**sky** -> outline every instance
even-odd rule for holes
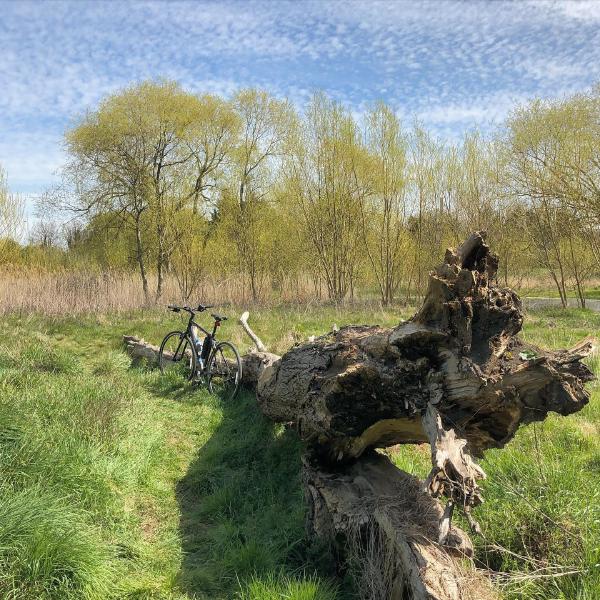
[[[22,194],[32,207],[34,198],[56,182],[65,159],[62,134],[105,96],[139,80],[162,78],[178,80],[189,91],[217,93],[228,96],[240,87],[260,86],[303,107],[315,90],[323,90],[360,115],[372,101],[383,99],[407,122],[416,117],[443,139],[455,140],[474,126],[489,131],[500,124],[510,110],[534,97],[556,98],[587,89],[600,80],[600,1],[424,2],[396,0],[299,1],[141,2],[78,0],[74,2],[0,0],[0,163],[7,173],[10,190]]]

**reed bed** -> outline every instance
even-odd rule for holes
[[[140,278],[135,272],[64,270],[48,272],[24,269],[0,271],[0,315],[19,313],[34,313],[56,315],[121,312],[150,307],[157,304],[154,300],[154,291],[156,287],[156,276],[149,275],[148,280],[151,298],[150,303],[145,300]],[[242,276],[231,276],[220,279],[207,278],[198,284],[186,299],[176,278],[168,275],[163,284],[163,292],[158,304],[178,303],[193,304],[200,300],[225,305],[232,304],[241,306],[257,304],[249,297],[247,284]],[[259,304],[269,306],[278,303],[314,301],[319,298],[320,293],[309,280],[295,282],[284,287],[264,284]]]
[[[274,307],[283,304],[314,304],[331,303],[327,298],[325,289],[308,276],[293,279],[284,283],[265,279],[261,282],[259,299],[255,300],[250,296],[248,280],[240,274],[229,275],[219,278],[207,277],[185,294],[174,276],[168,274],[163,283],[163,294],[157,303],[154,298],[157,277],[151,273],[148,278],[151,299],[148,303],[144,297],[140,276],[136,272],[110,270],[101,271],[78,269],[68,269],[48,271],[25,268],[7,268],[0,271],[0,315],[15,314],[75,315],[79,314],[123,312],[171,303],[192,304],[201,301],[221,305]],[[554,294],[551,285],[541,278],[524,280],[518,290],[521,295],[545,296]],[[364,285],[354,296],[341,304],[379,304],[379,296],[374,288]],[[600,296],[600,280],[590,282],[589,297]],[[418,299],[411,298],[411,305],[418,304]],[[402,292],[397,295],[403,299],[406,295]]]

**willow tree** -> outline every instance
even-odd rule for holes
[[[366,174],[368,159],[366,149],[362,143],[359,129],[351,114],[339,104],[326,98],[323,94],[315,94],[294,143],[293,151],[287,166],[289,192],[298,207],[302,225],[326,284],[330,299],[341,300],[351,291],[361,250],[362,235],[361,226],[361,206],[369,192]]]
[[[557,287],[563,306],[567,305],[568,289],[573,285],[581,305],[586,304],[583,292],[585,279],[589,272],[588,258],[591,249],[596,257],[596,266],[600,265],[598,250],[598,235],[600,224],[600,161],[597,155],[597,149],[600,142],[600,96],[593,94],[589,96],[576,96],[564,101],[553,103],[537,101],[516,111],[509,120],[506,143],[509,160],[509,178],[513,193],[527,205],[527,222],[531,231],[530,240],[537,259],[543,264]]]
[[[123,225],[134,232],[136,261],[138,265],[146,301],[150,299],[147,273],[149,257],[154,258],[157,275],[156,300],[161,296],[165,268],[176,243],[177,235],[173,227],[176,221],[175,215],[188,199],[181,189],[181,166],[192,158],[192,153],[183,138],[199,108],[199,99],[183,91],[177,84],[168,82],[161,83],[145,82],[126,89],[105,99],[97,110],[86,115],[79,124],[67,133],[67,148],[72,160],[65,173],[74,185],[74,201],[69,208],[92,215],[108,212],[119,216]],[[148,248],[150,229],[152,233],[154,248]]]
[[[202,95],[194,107],[194,111],[190,116],[190,121],[183,134],[183,144],[189,155],[190,160],[185,163],[184,175],[189,179],[189,197],[194,215],[199,213],[202,204],[214,199],[214,193],[218,186],[224,169],[234,150],[238,141],[240,130],[240,118],[230,103],[219,97],[211,95]]]
[[[272,199],[272,192],[276,179],[279,165],[286,151],[288,133],[292,129],[296,116],[289,102],[276,99],[264,91],[253,89],[241,90],[231,101],[240,123],[240,134],[232,156],[229,181],[223,194],[222,208],[235,222],[233,239],[237,247],[241,268],[249,280],[252,299],[257,300],[259,296],[260,280],[265,270],[264,258],[266,253],[264,244],[265,228],[273,226],[265,218],[265,207]]]
[[[405,263],[408,246],[406,231],[408,208],[406,195],[408,186],[407,139],[401,128],[399,120],[395,113],[383,103],[379,103],[369,113],[367,119],[366,141],[370,166],[368,170],[369,194],[359,194],[364,243],[370,266],[378,287],[382,304],[389,305],[393,300],[406,269]]]
[[[413,285],[417,296],[421,296],[425,290],[428,272],[433,266],[436,254],[443,247],[444,231],[448,227],[445,218],[449,214],[448,203],[447,186],[443,176],[446,157],[444,146],[428,132],[417,124],[413,129],[409,138],[410,192],[409,196],[411,217],[408,227],[414,242],[414,258],[408,285],[407,299],[410,295],[410,290]]]
[[[16,195],[11,193],[8,186],[5,172],[0,165],[0,261],[8,259],[9,249],[15,247],[14,239],[18,236],[23,220],[23,205],[21,199]]]

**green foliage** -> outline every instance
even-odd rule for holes
[[[0,488],[0,568],[2,572],[0,579],[0,593],[4,598],[69,599],[83,598],[100,600],[108,597],[115,575],[110,548],[102,539],[87,514],[68,504],[55,493],[49,492],[42,485],[16,490],[4,486]]]
[[[66,248],[57,239],[56,225],[39,223],[28,245],[23,248],[2,231],[2,222],[16,224],[19,204],[0,175],[0,235],[3,263],[45,270],[82,269],[139,273],[145,305],[166,295],[166,279],[174,281],[183,300],[224,280],[238,301],[286,300],[300,296],[331,300],[377,297],[384,305],[418,299],[424,292],[428,274],[447,246],[456,246],[473,230],[485,229],[500,260],[499,277],[507,287],[531,286],[532,275],[566,304],[571,296],[583,307],[591,281],[600,274],[600,213],[597,147],[599,141],[600,87],[557,101],[535,101],[514,111],[502,129],[488,139],[475,130],[454,144],[444,143],[417,123],[405,128],[391,108],[382,103],[367,107],[364,120],[322,93],[316,93],[300,113],[288,102],[257,89],[239,90],[231,99],[194,94],[169,81],[145,81],[108,96],[65,135],[70,160],[60,187],[41,201],[42,211],[58,207],[75,210],[82,221],[61,233]]]
[[[282,573],[273,588],[285,590],[328,590],[327,576],[319,578],[314,573],[321,568],[321,556],[304,537],[303,508],[299,483],[299,448],[293,432],[275,428],[261,416],[250,394],[243,395],[230,407],[176,379],[168,381],[153,369],[133,368],[119,345],[121,334],[135,328],[151,339],[159,338],[170,325],[157,314],[137,314],[101,326],[96,318],[77,319],[15,318],[0,323],[0,450],[0,596],[28,600],[68,598],[141,598],[232,597],[256,576],[267,582],[269,573]],[[306,577],[297,575],[305,567]]]

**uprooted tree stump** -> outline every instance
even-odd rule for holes
[[[390,329],[373,326],[348,326],[292,348],[280,358],[268,352],[249,328],[245,314],[241,322],[258,349],[244,356],[244,383],[256,387],[258,404],[265,415],[277,422],[294,422],[305,445],[303,480],[309,507],[308,526],[311,532],[334,543],[342,561],[359,554],[364,576],[373,583],[378,578],[386,584],[381,588],[372,587],[363,594],[370,598],[452,599],[485,597],[480,583],[472,594],[462,565],[454,556],[470,556],[472,549],[468,536],[451,524],[454,507],[460,507],[476,532],[478,527],[470,511],[484,500],[477,482],[486,476],[473,457],[481,457],[486,449],[503,447],[514,436],[520,425],[544,419],[550,411],[565,415],[581,410],[590,397],[583,385],[594,377],[581,360],[593,350],[592,341],[585,340],[570,350],[548,351],[523,342],[518,336],[523,320],[520,298],[512,291],[494,284],[498,260],[485,243],[485,233],[473,233],[458,250],[447,250],[443,264],[431,273],[423,306],[410,320]],[[395,467],[387,458],[373,449],[425,441],[431,445],[432,469],[424,485]],[[438,499],[446,497],[445,507]]]

